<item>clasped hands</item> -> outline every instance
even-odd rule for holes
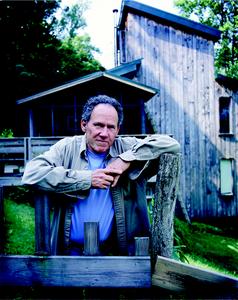
[[[115,187],[120,177],[130,166],[130,162],[123,161],[121,158],[117,158],[104,169],[97,169],[92,172],[92,187],[97,188],[104,188]]]

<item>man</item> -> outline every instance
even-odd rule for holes
[[[68,137],[61,140],[54,145],[46,152],[33,159],[27,165],[22,180],[23,184],[34,186],[46,191],[51,191],[66,195],[63,200],[59,201],[61,208],[56,210],[52,228],[52,244],[53,254],[82,254],[82,246],[84,242],[84,222],[91,221],[99,222],[99,230],[100,244],[103,246],[112,244],[112,239],[116,237],[118,253],[122,255],[134,254],[134,236],[149,236],[149,221],[147,213],[147,204],[145,196],[145,190],[146,180],[153,175],[152,166],[156,166],[157,159],[162,152],[178,153],[180,147],[177,141],[167,135],[153,135],[144,139],[138,139],[134,137],[117,137],[123,118],[123,111],[120,103],[113,98],[103,95],[99,95],[88,100],[83,109],[81,124],[81,129],[85,134],[81,136]]]

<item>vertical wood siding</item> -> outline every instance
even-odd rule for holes
[[[182,164],[181,193],[191,218],[217,216],[233,216],[238,215],[237,183],[237,170],[234,174],[235,178],[234,196],[229,198],[220,197],[220,158],[234,158],[235,171],[238,169],[237,161],[238,153],[237,139],[238,117],[238,96],[215,83],[214,66],[214,42],[191,33],[187,33],[172,27],[160,24],[155,21],[143,16],[128,13],[125,30],[121,36],[121,62],[129,62],[136,59],[143,58],[141,68],[135,80],[161,90],[159,94],[146,103],[146,110],[156,132],[164,134],[171,134],[180,142],[182,151]],[[219,97],[227,94],[232,95],[234,137],[219,137]]]

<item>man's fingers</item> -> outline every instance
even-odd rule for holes
[[[107,168],[105,169],[104,169],[106,174],[111,174],[113,176],[117,175],[121,175],[122,173],[122,171],[118,169],[115,169]]]
[[[122,171],[117,169],[112,169],[108,168],[110,169],[98,169],[92,172],[92,186],[95,188],[109,188],[110,186],[114,187],[117,183],[121,174],[122,174]]]
[[[121,176],[116,176],[115,175],[114,180],[111,186],[114,187],[115,187],[120,177]]]
[[[114,181],[114,177],[110,175],[105,175],[105,181],[110,182],[108,183],[112,183]]]
[[[109,169],[111,168],[107,169],[109,172],[109,174],[113,176],[113,180],[111,186],[111,187],[115,187],[119,179],[121,174],[122,174],[122,171],[117,169]]]

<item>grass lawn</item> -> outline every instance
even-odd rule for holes
[[[215,221],[211,221],[208,223],[194,222],[190,225],[180,220],[176,219],[175,224],[175,228],[176,236],[175,240],[178,246],[178,249],[182,248],[182,255],[183,261],[187,262],[192,265],[222,273],[228,275],[238,277],[238,234],[234,220],[231,223],[227,218],[226,223],[216,222],[218,225],[211,224]]]
[[[26,203],[17,203],[9,198],[4,201],[4,206],[6,237],[6,242],[4,246],[4,252],[8,254],[19,255],[34,255],[35,241],[35,231],[34,212],[34,208],[30,204]]]

